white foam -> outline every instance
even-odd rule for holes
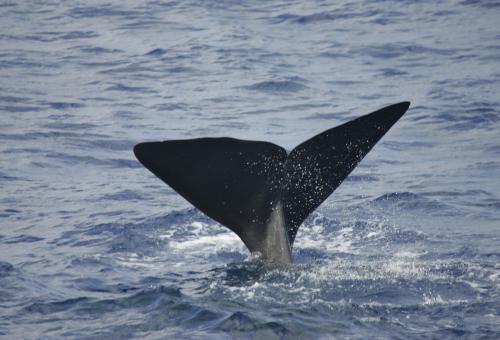
[[[242,243],[236,234],[227,232],[229,233],[222,233],[215,235],[198,236],[185,240],[180,241],[176,240],[170,239],[169,244],[170,247],[177,250],[186,250],[207,249],[210,247],[219,250],[223,248],[225,249],[236,250],[238,251],[242,249]]]
[[[425,254],[426,253],[411,252],[413,251],[405,250],[400,250],[394,254],[394,257],[399,258],[409,258],[414,259],[419,257],[420,256]]]
[[[424,293],[423,295],[424,301],[423,305],[429,305],[444,304],[445,302],[439,294],[434,295],[430,294],[428,295]]]
[[[126,267],[135,268],[158,268],[158,263],[160,259],[159,257],[144,256],[140,256],[136,253],[127,253],[129,254],[119,256],[114,259],[121,265]]]
[[[316,225],[306,233],[300,234],[300,241],[296,243],[299,248],[311,248],[324,250],[328,252],[343,253],[348,253],[352,254],[357,253],[353,247],[353,228],[350,227],[342,229],[332,238],[325,237],[322,233],[324,227]]]

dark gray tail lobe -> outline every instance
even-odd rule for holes
[[[299,145],[288,154],[282,147],[268,142],[237,140],[232,138],[204,138],[140,143],[134,147],[134,153],[141,163],[191,203],[207,215],[235,232],[252,252],[260,252],[266,257],[273,257],[274,249],[267,249],[283,242],[272,237],[280,237],[278,228],[283,228],[289,250],[292,246],[299,227],[309,214],[317,208],[344,180],[371,149],[407,110],[411,103],[402,101],[323,132]]]

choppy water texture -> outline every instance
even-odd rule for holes
[[[0,335],[9,338],[180,338],[284,337],[347,338],[500,338],[500,28],[500,4],[496,1],[341,1],[331,2],[289,1],[143,1],[25,1],[0,2]],[[294,268],[268,270],[252,259],[236,236],[198,211],[136,162],[131,147],[139,141],[218,136],[270,141],[290,149],[310,136],[384,105],[410,99],[413,106],[344,183],[301,227],[294,246]]]

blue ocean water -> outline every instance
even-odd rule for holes
[[[11,338],[323,338],[442,338],[492,339],[500,337],[500,27],[499,1],[244,1],[25,1],[0,2],[0,337]],[[270,141],[289,149],[321,131],[403,99],[413,102],[408,112],[325,203],[300,228],[293,250],[295,265],[288,269],[266,269],[252,258],[236,236],[198,211],[138,163],[131,148],[140,141],[219,136]]]

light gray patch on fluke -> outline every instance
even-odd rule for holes
[[[277,263],[292,263],[291,249],[299,227],[311,212],[315,210],[343,181],[371,149],[409,108],[410,102],[402,102],[384,108],[323,132],[299,145],[288,154],[283,147],[267,142],[242,140],[224,137],[139,143],[134,148],[134,153],[141,163],[191,203],[207,215],[235,232],[245,244],[251,253],[259,253],[267,261]]]

